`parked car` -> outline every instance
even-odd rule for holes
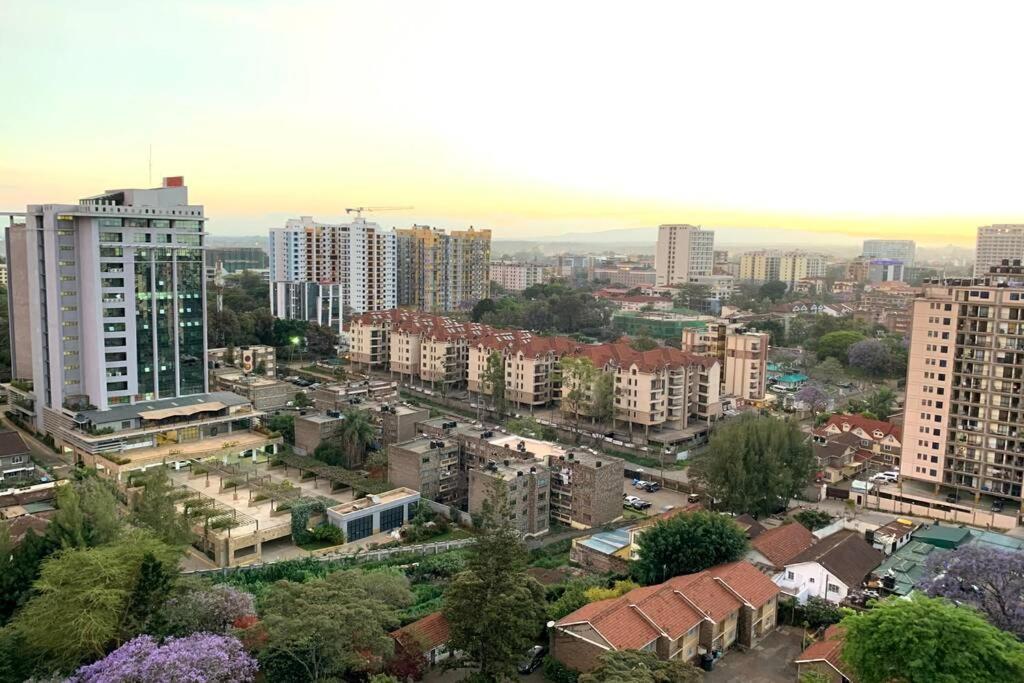
[[[694,493],[690,493],[687,498],[688,503],[694,504],[700,502],[700,494]]]
[[[535,645],[527,651],[518,666],[519,673],[523,675],[528,675],[540,667],[547,652],[546,647],[539,645]]]
[[[951,492],[946,495],[945,501],[949,503],[954,503],[958,502],[958,496],[956,492]]]
[[[641,501],[640,497],[629,495],[624,495],[623,502],[624,506],[633,507],[635,503]]]
[[[649,482],[645,480],[633,480],[633,486],[637,489],[644,489]]]
[[[638,498],[631,503],[631,507],[637,510],[644,510],[651,507],[651,503],[645,500]]]
[[[644,488],[647,492],[652,493],[658,491],[662,486],[656,482],[647,482]]]
[[[993,501],[990,508],[991,512],[995,513],[999,513],[1003,511],[1004,505],[1004,501],[998,499]]]

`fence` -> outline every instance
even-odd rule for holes
[[[383,561],[396,556],[415,556],[434,555],[466,547],[475,543],[475,538],[455,540],[378,549],[356,549],[350,552],[336,552],[310,556],[313,560],[325,562],[347,561],[354,563]],[[270,562],[264,562],[220,568],[185,571],[181,573],[193,575],[226,574],[238,571],[245,571],[258,569],[283,562],[292,561],[291,559],[281,559]]]

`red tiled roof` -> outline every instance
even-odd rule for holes
[[[752,547],[762,554],[776,567],[783,567],[799,554],[814,544],[816,539],[812,533],[801,524],[793,522],[766,531],[759,535],[751,541]]]
[[[425,652],[429,651],[447,643],[450,637],[450,626],[442,612],[435,612],[425,617],[391,633],[392,638],[401,639],[403,635],[407,637]]]
[[[807,647],[795,661],[797,663],[807,663],[819,661],[825,661],[849,680],[855,680],[846,671],[846,664],[841,660],[841,655],[844,644],[845,629],[838,625],[831,625],[825,632],[823,638]]]
[[[890,435],[902,442],[902,426],[888,421],[870,419],[859,415],[838,414],[830,416],[829,420],[816,431],[817,435],[829,436],[828,427],[832,426],[842,432],[847,432],[855,428],[860,428],[874,439],[873,432],[879,431],[883,438]],[[845,424],[848,429],[843,429]]]
[[[643,647],[661,634],[675,640],[707,618],[719,622],[747,602],[758,608],[779,593],[779,587],[749,563],[742,561],[715,567],[700,573],[676,577],[662,584],[635,589],[619,597],[588,604],[558,621],[558,627],[585,621],[615,649],[631,649]]]

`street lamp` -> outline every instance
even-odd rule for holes
[[[294,352],[301,342],[301,337],[297,336],[293,336],[289,340],[291,344],[290,349],[290,362],[294,361]]]

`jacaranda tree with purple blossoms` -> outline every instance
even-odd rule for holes
[[[162,644],[149,635],[140,636],[126,643],[99,661],[81,668],[70,677],[69,683],[135,683],[141,681],[160,681],[164,683],[248,683],[254,680],[258,669],[256,661],[248,655],[238,639],[230,636],[202,633],[180,638],[169,638]]]
[[[228,585],[211,586],[200,584],[184,586],[164,604],[158,621],[161,625],[161,632],[170,635],[183,636],[198,632],[219,633],[226,633],[237,620],[256,613],[253,596]]]
[[[807,384],[794,394],[794,399],[800,402],[806,403],[812,413],[815,414],[826,409],[828,406],[829,398],[828,394],[818,387],[811,384]]]
[[[992,624],[1015,635],[1019,638],[1024,638],[1024,552],[1014,552],[973,545],[967,545],[947,553],[933,553],[927,561],[925,577],[919,584],[919,588],[931,596],[939,596],[974,606],[983,613]]]

